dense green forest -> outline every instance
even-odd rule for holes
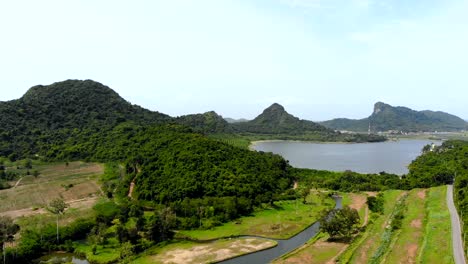
[[[424,111],[417,111],[404,107],[396,107],[380,102],[379,102],[374,105],[374,110],[371,116],[367,118],[357,120],[342,118],[321,122],[321,124],[332,129],[354,131],[358,131],[362,132],[367,131],[370,125],[373,132],[393,130],[407,132],[432,131],[456,131],[465,130],[468,126],[464,120],[456,116],[444,112]]]
[[[362,174],[351,171],[340,172],[306,169],[292,168],[291,172],[294,178],[303,183],[308,188],[319,188],[345,192],[376,191],[382,191],[392,189],[409,189],[405,181],[400,179],[400,176],[383,172],[376,174]]]

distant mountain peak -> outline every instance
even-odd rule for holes
[[[286,112],[285,108],[281,105],[277,103],[273,103],[273,104],[264,110],[264,112],[267,111],[282,111]]]
[[[382,112],[385,108],[390,107],[391,107],[391,106],[383,102],[379,102],[381,101],[374,103],[374,108],[373,113],[374,115],[380,113],[378,112]]]

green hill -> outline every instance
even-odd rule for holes
[[[234,124],[238,131],[244,132],[268,134],[302,134],[306,132],[331,132],[330,130],[311,121],[302,120],[288,113],[281,105],[275,103],[264,110],[262,114],[261,114],[251,121]]]
[[[160,124],[170,122],[173,118],[157,112],[153,112],[131,104],[123,99],[112,89],[97,82],[89,80],[68,80],[45,86],[40,85],[30,88],[26,94],[19,99],[0,103],[0,156],[17,156],[32,155],[40,152],[42,147],[46,147],[47,142],[60,142],[69,137],[71,131],[76,129],[81,130],[98,131],[106,127],[113,127],[121,123],[130,121],[136,124]]]
[[[175,120],[177,123],[191,127],[194,131],[203,133],[207,134],[226,133],[232,133],[233,129],[228,122],[215,112],[211,111],[201,114],[195,114],[178,117]]]
[[[359,134],[343,134],[311,121],[306,120],[302,120],[288,113],[281,105],[275,103],[264,110],[262,114],[261,114],[251,121],[232,124],[237,133],[251,135],[253,135],[261,139],[283,139],[300,140],[323,141],[359,142],[365,142],[382,141],[386,139],[375,135]]]
[[[444,112],[422,111],[416,111],[406,107],[396,107],[380,102],[379,102],[374,105],[374,110],[371,116],[367,118],[357,120],[341,118],[323,122],[321,124],[330,128],[338,130],[358,131],[362,132],[367,131],[370,125],[372,132],[395,130],[395,131],[412,132],[425,131],[423,132],[438,131],[459,131],[467,128],[467,123],[462,119],[456,116]]]

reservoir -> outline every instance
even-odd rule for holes
[[[401,175],[408,173],[407,167],[416,157],[420,155],[423,147],[428,144],[433,144],[440,145],[441,141],[419,140],[414,140],[406,139],[404,140],[375,143],[320,143],[289,141],[264,141],[256,142],[251,146],[254,150],[274,153],[283,156],[293,167],[322,170],[339,171],[349,170],[362,173],[378,173],[383,171],[390,173]]]

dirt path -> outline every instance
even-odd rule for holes
[[[15,188],[19,185],[23,178],[22,176],[16,183],[13,188]]]
[[[47,213],[47,210],[44,208],[35,209],[33,208],[25,208],[27,209],[13,210],[0,213],[0,216],[8,216],[14,219],[21,217],[43,214]],[[89,197],[91,198],[86,198],[67,201],[66,202],[69,206],[69,208],[88,208],[94,205],[98,199],[100,197]]]
[[[133,179],[130,185],[128,195],[129,198],[132,198],[132,196],[134,189],[135,186],[134,179]]]

